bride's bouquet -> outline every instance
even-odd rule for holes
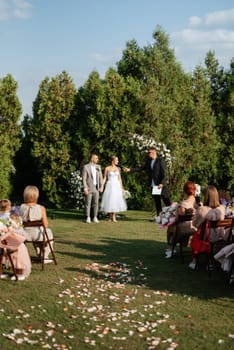
[[[123,196],[126,201],[128,199],[131,198],[131,193],[127,190],[123,190]]]

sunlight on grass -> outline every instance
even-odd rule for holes
[[[82,214],[74,211],[52,211],[50,225],[54,232],[56,254],[58,265],[47,265],[43,273],[39,264],[33,264],[32,273],[29,279],[23,282],[1,281],[1,302],[0,311],[1,333],[1,350],[20,349],[100,349],[181,349],[229,349],[234,345],[233,314],[233,286],[226,285],[225,276],[217,266],[210,279],[202,265],[197,272],[189,270],[187,266],[191,258],[189,247],[186,253],[185,264],[181,264],[179,257],[164,259],[165,241],[165,230],[160,230],[156,224],[150,221],[150,213],[130,211],[116,224],[103,220],[98,224],[89,224],[84,223]]]

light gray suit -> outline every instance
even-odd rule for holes
[[[100,165],[96,164],[95,166],[96,172],[96,178],[94,181],[91,167],[92,163],[89,163],[84,166],[82,173],[82,175],[84,191],[87,190],[89,194],[85,196],[85,206],[86,216],[89,217],[91,216],[91,207],[93,210],[93,217],[97,217],[98,213],[99,201],[99,192],[101,192],[103,188],[103,178],[101,169]],[[94,184],[96,181],[96,185]]]

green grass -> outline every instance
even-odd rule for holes
[[[114,224],[103,219],[99,224],[85,224],[81,214],[74,211],[49,211],[50,225],[54,233],[56,254],[58,265],[46,265],[43,273],[39,264],[33,264],[32,272],[28,280],[21,282],[12,282],[8,280],[1,280],[0,331],[0,350],[55,349],[121,349],[136,350],[151,349],[173,349],[177,343],[180,350],[212,349],[227,350],[234,346],[233,309],[234,286],[227,285],[225,275],[218,266],[209,278],[202,264],[197,272],[189,270],[190,250],[187,248],[184,265],[179,257],[164,259],[165,241],[165,230],[160,230],[157,224],[149,221],[150,212],[128,211],[124,217]]]

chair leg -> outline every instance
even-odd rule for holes
[[[15,277],[16,281],[18,281],[18,275],[17,275],[15,267],[12,259],[11,254],[8,250],[7,253],[7,255],[11,265],[11,267],[13,271],[13,273]]]
[[[183,249],[183,244],[180,240],[179,244],[180,254],[181,259],[181,263],[184,264],[184,260]]]
[[[55,265],[57,265],[57,262],[55,256],[54,251],[52,247],[51,242],[46,231],[45,230],[45,235],[47,242],[47,243],[49,246],[50,252],[53,258]]]
[[[2,248],[0,248],[0,275],[2,275],[2,268],[3,258],[3,254],[4,252]]]
[[[194,271],[195,269],[195,271],[198,270],[199,262],[199,255],[198,253],[195,257],[196,262],[195,265]]]
[[[234,283],[234,261],[232,260],[231,268],[228,274],[228,276],[227,283],[230,285]]]
[[[173,243],[172,246],[171,254],[171,258],[173,258],[175,254],[174,251],[175,253],[176,243]]]

